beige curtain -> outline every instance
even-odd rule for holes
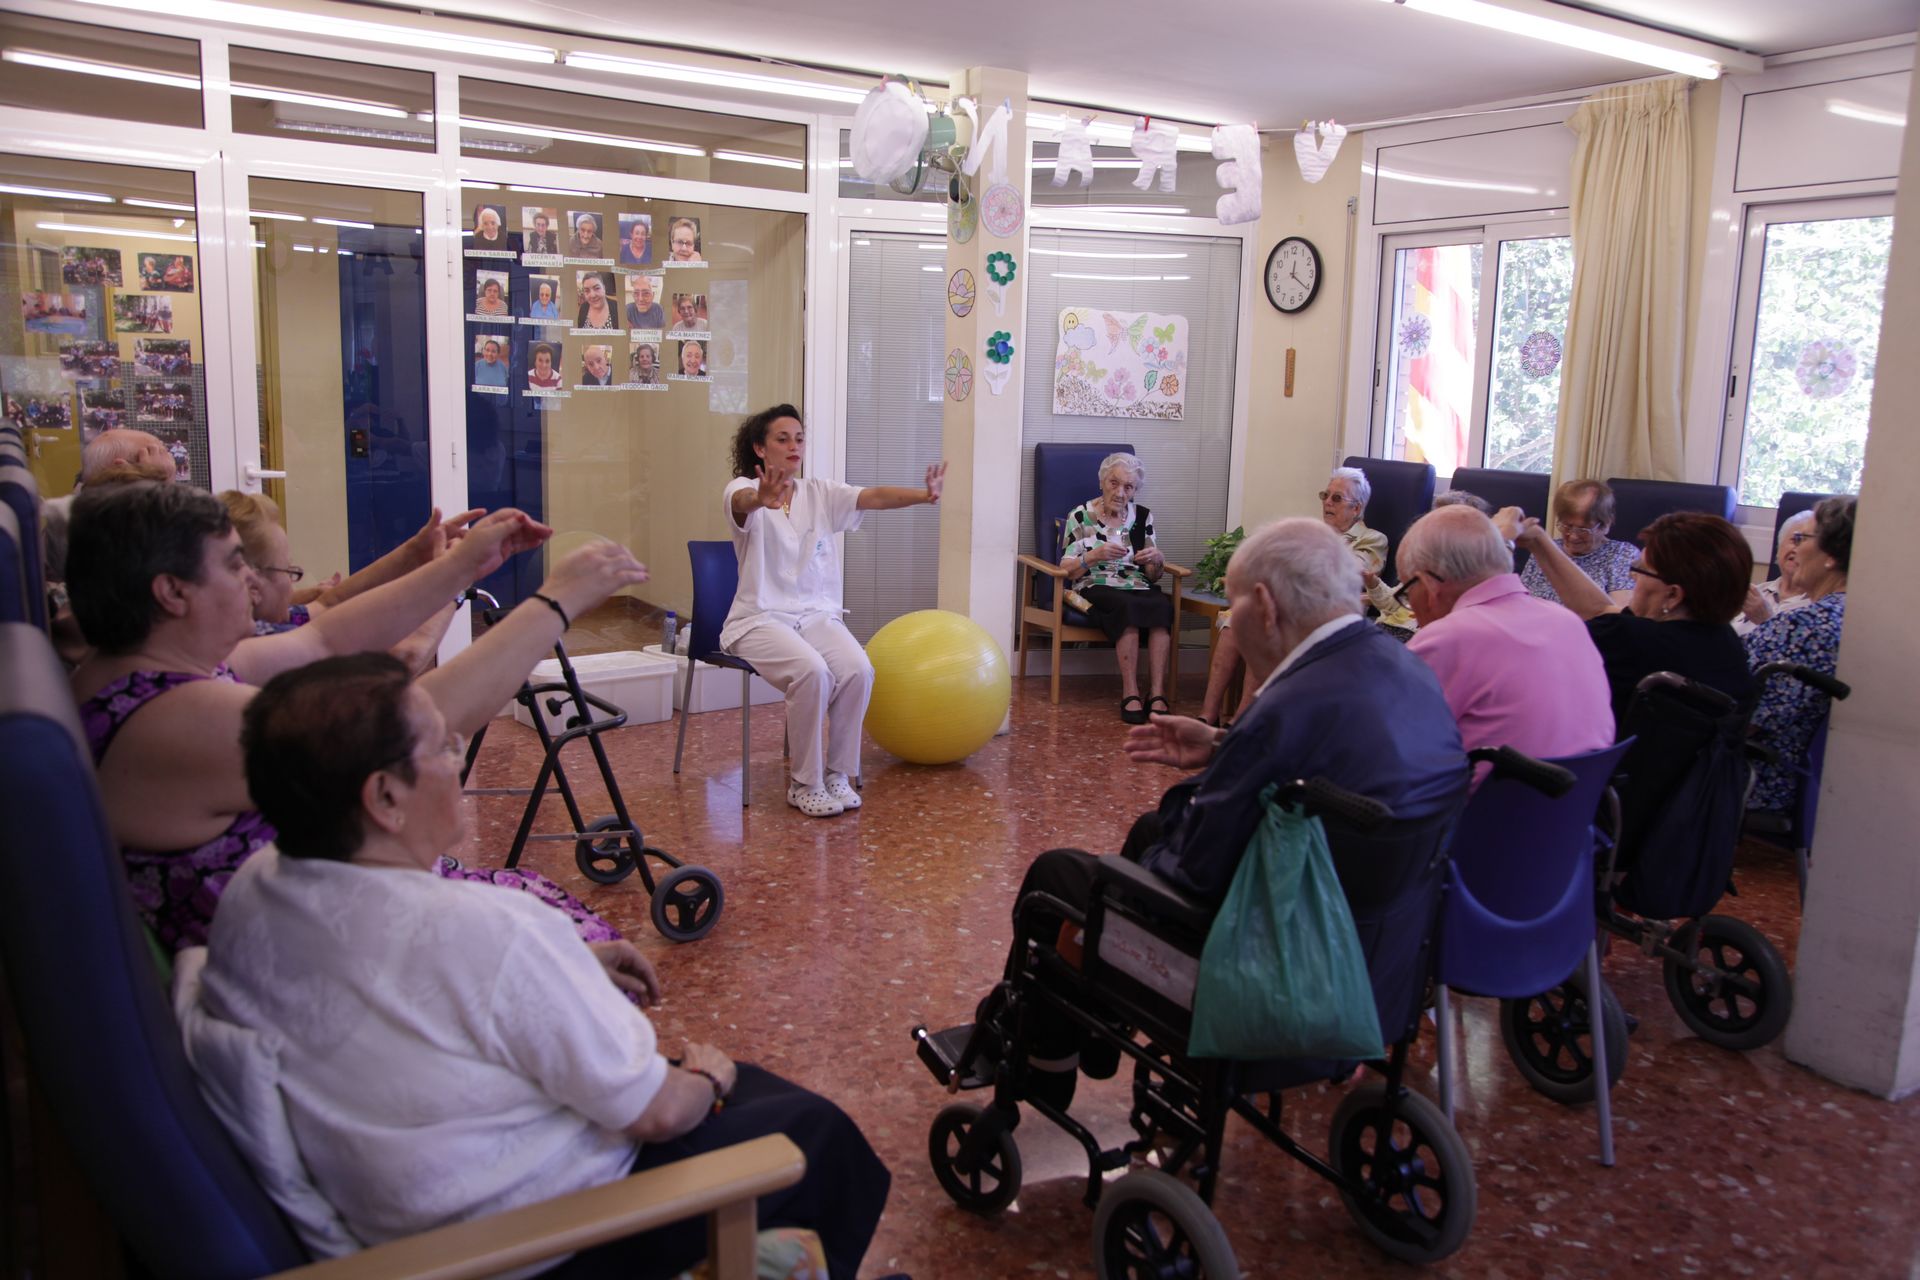
[[[1691,156],[1687,79],[1677,78],[1606,89],[1578,107],[1567,122],[1578,136],[1572,164],[1570,213],[1576,266],[1566,336],[1553,469],[1553,483],[1584,477],[1683,478],[1682,407]]]

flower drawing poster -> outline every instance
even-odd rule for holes
[[[1106,417],[1184,419],[1189,331],[1185,316],[1107,311],[1088,307],[1068,307],[1059,312],[1054,387],[1055,414]]]

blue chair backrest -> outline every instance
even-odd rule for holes
[[[1452,837],[1448,886],[1441,917],[1438,969],[1440,982],[1482,995],[1514,999],[1548,990],[1572,974],[1594,936],[1594,823],[1602,795],[1632,739],[1599,751],[1552,761],[1575,774],[1574,788],[1553,799],[1521,781],[1495,774],[1485,780],[1469,802]]]
[[[1388,545],[1384,572],[1389,579],[1397,579],[1394,556],[1399,542],[1413,522],[1431,509],[1436,487],[1436,470],[1428,463],[1350,456],[1343,461],[1343,466],[1360,468],[1366,475],[1372,492],[1363,516],[1364,523],[1387,536]]]
[[[688,541],[693,581],[693,613],[689,651],[694,660],[707,660],[719,650],[719,638],[736,593],[738,584],[738,560],[732,541]]]
[[[1798,769],[1797,788],[1792,820],[1797,843],[1805,848],[1811,846],[1817,814],[1831,712],[1822,716],[1810,741],[1805,761]]]
[[[1066,515],[1076,506],[1100,494],[1099,463],[1112,453],[1136,453],[1132,444],[1037,443],[1033,448],[1033,554],[1041,559],[1056,562],[1060,555],[1060,529]],[[1044,608],[1052,607],[1052,579],[1035,574],[1033,605]]]
[[[1840,495],[1794,491],[1788,491],[1781,494],[1774,524],[1772,546],[1774,554],[1770,561],[1766,577],[1770,581],[1780,576],[1780,568],[1777,557],[1780,530],[1787,520],[1804,511],[1810,511],[1821,501],[1827,498]]]
[[[1462,467],[1455,470],[1449,484],[1450,489],[1471,493],[1487,501],[1496,510],[1516,505],[1529,515],[1537,517],[1550,524],[1551,488],[1550,476],[1545,473]],[[1515,552],[1515,572],[1522,570],[1529,559],[1524,549]]]
[[[0,623],[27,623],[31,622],[27,599],[24,553],[17,520],[10,507],[0,506]]]
[[[39,495],[30,471],[20,467],[0,468],[0,501],[14,513],[19,533],[19,543],[27,600],[27,617],[32,624],[44,630],[47,626],[45,590],[39,533]]]
[[[306,1262],[306,1256],[201,1096],[156,966],[134,911],[117,848],[109,831],[66,678],[46,635],[26,625],[0,625],[0,814],[0,952],[36,1083],[97,1197],[147,1272],[161,1280],[186,1277],[228,1280],[256,1277]]]
[[[1701,512],[1718,515],[1730,521],[1736,517],[1737,501],[1734,489],[1727,485],[1616,478],[1605,481],[1615,494],[1616,515],[1609,537],[1637,543],[1642,530],[1660,516],[1676,512]]]

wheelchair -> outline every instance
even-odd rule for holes
[[[1406,1065],[1433,969],[1433,940],[1445,871],[1447,838],[1459,809],[1420,823],[1396,822],[1387,807],[1317,779],[1284,785],[1275,796],[1322,816],[1366,957],[1387,1056],[1364,1065],[1378,1078],[1350,1091],[1332,1118],[1325,1157],[1310,1150],[1281,1127],[1284,1088],[1351,1077],[1355,1062],[1202,1060],[1187,1053],[1199,959],[1214,911],[1123,857],[1099,858],[1091,901],[1083,908],[1044,893],[1029,893],[1015,906],[1015,958],[973,1022],[938,1032],[914,1027],[918,1056],[948,1092],[992,1088],[987,1106],[958,1101],[941,1110],[930,1128],[929,1155],[938,1183],[959,1206],[987,1216],[1007,1208],[1020,1191],[1022,1168],[1014,1134],[1024,1105],[1076,1138],[1088,1156],[1085,1202],[1093,1208],[1096,1275],[1228,1278],[1240,1275],[1233,1250],[1211,1209],[1230,1112],[1333,1185],[1365,1235],[1395,1259],[1430,1263],[1456,1252],[1471,1230],[1478,1195],[1469,1152],[1438,1106],[1405,1086]],[[1064,1020],[1133,1068],[1130,1141],[1107,1150],[1081,1122],[1032,1087],[1029,1053],[1037,1027]],[[1082,968],[1074,968],[1035,926],[1057,918],[1083,928]],[[1106,1174],[1138,1165],[1109,1184]]]
[[[1756,669],[1754,692],[1741,701],[1672,673],[1655,673],[1641,681],[1622,730],[1638,738],[1603,812],[1596,905],[1600,927],[1662,964],[1666,994],[1684,1024],[1707,1043],[1739,1051],[1763,1047],[1781,1034],[1791,1014],[1792,984],[1783,956],[1761,932],[1744,921],[1714,911],[1725,894],[1735,893],[1731,865],[1741,833],[1752,758],[1772,759],[1770,748],[1749,736],[1752,714],[1769,679],[1792,678],[1842,700],[1851,692],[1845,683],[1802,665],[1781,662]],[[1503,1001],[1502,1036],[1518,1068],[1536,1090],[1564,1102],[1592,1097],[1592,1062],[1580,1046],[1590,1034],[1590,1007],[1583,987],[1570,983],[1525,1001]],[[1625,1068],[1627,1017],[1607,991],[1602,1003],[1610,1080],[1617,1082]]]
[[[633,821],[599,735],[625,725],[627,716],[619,707],[583,690],[561,640],[553,646],[560,670],[559,681],[523,683],[514,700],[528,709],[544,754],[532,788],[466,788],[464,794],[476,796],[523,796],[527,799],[505,866],[514,869],[530,841],[574,841],[576,865],[583,875],[598,884],[612,885],[637,871],[651,898],[650,913],[655,930],[672,942],[690,942],[704,937],[716,925],[724,905],[724,890],[718,875],[705,867],[687,864],[648,843]],[[560,759],[566,746],[586,738],[615,813],[586,821]],[[567,833],[533,834],[531,829],[550,784],[559,792],[575,828]],[[505,615],[495,596],[475,587],[467,598],[488,605],[482,617],[492,626]],[[486,737],[484,725],[470,741],[461,776],[463,788]],[[570,707],[563,732],[555,735],[540,712],[543,698],[549,715]],[[667,873],[656,880],[648,859],[663,863]]]

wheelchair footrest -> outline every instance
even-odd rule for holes
[[[996,1064],[981,1053],[975,1053],[971,1061],[965,1063],[965,1071],[960,1070],[977,1024],[968,1023],[937,1032],[928,1032],[923,1026],[914,1029],[918,1056],[943,1087],[949,1086],[959,1071],[959,1079],[951,1087],[964,1090],[981,1088],[992,1084]]]

